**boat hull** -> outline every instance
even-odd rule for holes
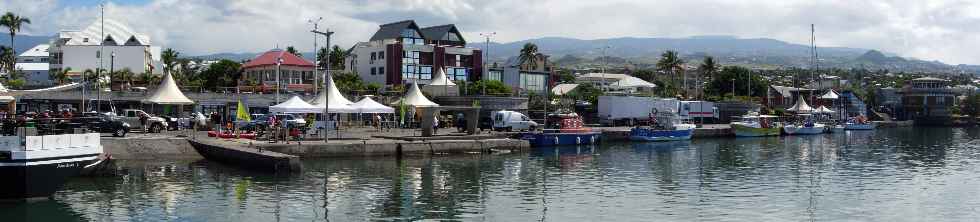
[[[31,199],[49,197],[57,191],[66,183],[68,179],[79,175],[83,168],[97,161],[99,154],[84,155],[52,158],[25,160],[10,160],[0,161],[0,176],[5,178],[3,182],[0,182],[0,199],[15,200]]]
[[[524,133],[519,137],[523,140],[528,140],[531,147],[544,147],[557,146],[580,145],[596,144],[600,142],[601,136],[601,132],[578,132],[576,133]]]
[[[659,130],[643,128],[632,128],[630,134],[630,140],[635,141],[669,141],[690,140],[693,134],[694,129],[678,130]]]
[[[875,129],[875,124],[845,124],[844,129],[845,130],[871,130]]]
[[[749,127],[736,124],[732,124],[732,129],[734,133],[737,137],[755,137],[774,136],[778,136],[781,132],[781,128],[761,128]]]
[[[253,150],[244,148],[224,147],[213,144],[195,140],[188,140],[192,147],[202,156],[208,160],[226,164],[239,166],[250,169],[271,172],[278,172],[301,171],[301,166],[294,159],[282,154],[274,154],[270,151]],[[261,154],[263,152],[269,152],[265,155]]]
[[[783,127],[784,132],[788,135],[807,135],[822,134],[826,132],[826,127],[820,126],[813,126],[811,127],[790,125],[788,126]]]

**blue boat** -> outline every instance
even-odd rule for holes
[[[582,119],[576,113],[568,114],[552,115],[549,119],[549,123],[556,123],[552,126],[557,126],[557,129],[546,129],[541,132],[529,132],[520,134],[520,139],[529,141],[531,147],[545,147],[556,146],[579,145],[587,145],[600,143],[601,137],[601,133],[593,130],[589,128],[583,127]]]
[[[667,141],[690,140],[696,127],[694,124],[682,124],[676,113],[670,112],[662,113],[651,113],[650,126],[639,126],[631,129],[629,138],[633,141]]]

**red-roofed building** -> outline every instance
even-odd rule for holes
[[[280,74],[279,81],[281,81],[281,86],[285,88],[289,91],[312,91],[316,79],[314,71],[314,63],[280,49],[274,49],[258,56],[242,65],[244,75],[243,80],[247,82],[255,83],[259,85],[261,91],[274,91],[276,84],[276,72],[277,62],[281,57]]]

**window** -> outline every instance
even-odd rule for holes
[[[420,62],[420,52],[418,51],[405,51],[403,55],[403,64],[419,64]]]
[[[385,75],[384,68],[385,67],[378,67],[378,74],[381,75]]]
[[[447,72],[447,75],[450,80],[457,81],[467,81],[467,68],[458,68],[448,67],[446,68]]]
[[[458,54],[456,55],[455,56],[455,66],[462,66],[462,56]]]
[[[378,52],[378,59],[384,59],[384,52],[382,51],[380,52]]]
[[[422,45],[424,44],[424,40],[422,39],[420,34],[414,29],[408,28],[410,29],[406,29],[402,30],[401,35],[403,44],[408,45]]]
[[[377,53],[373,52],[371,54],[371,60],[373,60],[371,61],[376,60],[376,54]]]
[[[502,72],[498,70],[490,70],[488,73],[487,79],[490,80],[503,81],[502,78]]]
[[[526,90],[531,91],[538,91],[536,92],[544,91],[547,86],[546,81],[546,76],[544,75],[524,73],[520,73],[520,87]]]
[[[402,78],[405,79],[413,79],[417,78],[416,76],[417,66],[412,64],[403,64],[402,71]]]
[[[375,67],[371,67],[370,70],[370,74],[372,75],[376,75],[376,69]]]
[[[302,84],[302,73],[299,71],[291,71],[292,76],[290,79],[290,84]]]
[[[419,79],[426,80],[431,80],[432,78],[432,67],[430,66],[419,66]]]

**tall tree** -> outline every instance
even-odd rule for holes
[[[71,66],[66,68],[53,72],[50,73],[49,76],[52,80],[58,82],[58,85],[62,85],[66,82],[70,80],[69,78],[69,74],[72,70]]]
[[[535,44],[530,42],[523,45],[519,55],[519,61],[521,65],[527,64],[529,62],[530,69],[536,69],[538,64],[534,61],[535,57],[539,54],[538,46]]]
[[[292,46],[288,46],[286,50],[287,52],[297,56],[300,57],[302,57],[302,54],[298,52],[296,48]]]
[[[10,46],[13,51],[14,45],[14,38],[16,33],[20,31],[23,24],[30,24],[31,20],[27,18],[21,17],[12,13],[13,12],[8,12],[1,17],[0,18],[0,26],[7,27],[9,32],[10,38]]]
[[[0,46],[0,70],[6,70],[10,71],[11,74],[13,74],[15,61],[16,61],[14,54],[13,49],[5,46]]]
[[[683,72],[685,61],[679,57],[677,52],[672,50],[668,50],[662,53],[660,60],[659,60],[656,65],[657,70],[669,74],[673,80],[677,74]],[[682,87],[682,88],[686,95],[686,85]]]
[[[216,89],[220,87],[228,87],[235,86],[241,76],[241,64],[234,61],[224,59],[226,60],[221,60],[216,63],[211,65],[199,74],[200,77],[203,81],[203,86],[210,89]]]
[[[317,56],[317,63],[318,67],[323,68],[325,68],[327,64],[327,60],[326,58],[329,52],[327,48],[328,47],[322,47],[317,51],[319,51],[316,56]]]
[[[330,55],[330,59],[331,69],[336,70],[343,70],[345,67],[344,63],[344,59],[346,55],[346,51],[345,51],[338,46],[334,45],[331,50]]]
[[[702,62],[697,69],[701,72],[701,76],[710,80],[714,78],[719,69],[719,65],[715,62],[714,58],[710,56],[706,56],[702,61]],[[700,77],[695,85],[701,85],[705,80],[700,80]],[[699,94],[703,93],[704,89],[696,89]]]
[[[179,56],[179,52],[171,48],[168,48],[161,52],[161,59],[165,67],[164,66],[164,71],[167,73],[172,73],[175,69],[176,64]]]

